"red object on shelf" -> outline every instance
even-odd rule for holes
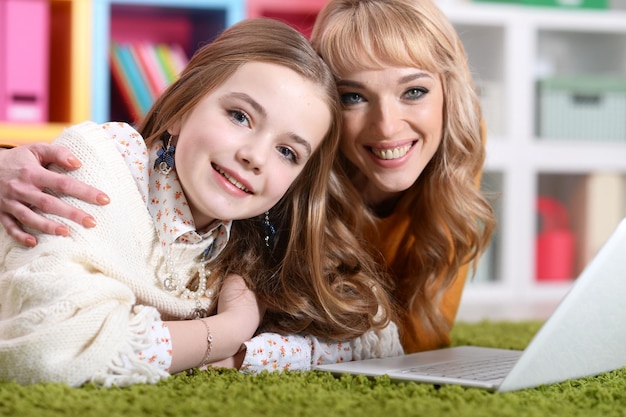
[[[539,197],[537,201],[537,210],[540,217],[541,227],[536,240],[536,278],[540,281],[557,281],[568,280],[573,277],[574,245],[575,239],[569,227],[569,216],[565,207],[555,199],[547,197]]]
[[[280,20],[290,25],[302,33],[306,38],[310,37],[313,26],[318,13],[327,0],[248,0],[247,11],[248,17],[268,17]]]

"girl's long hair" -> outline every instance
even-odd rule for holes
[[[420,68],[439,75],[442,82],[444,95],[442,141],[439,148],[416,182],[404,193],[395,208],[395,213],[405,213],[410,219],[409,232],[401,243],[395,267],[400,271],[414,271],[411,276],[398,276],[391,270],[393,283],[402,290],[411,289],[411,294],[403,294],[397,298],[409,301],[402,308],[405,313],[416,311],[424,327],[443,338],[450,330],[438,307],[442,296],[463,265],[471,261],[475,265],[481,253],[485,250],[495,226],[495,217],[491,206],[479,190],[478,184],[485,158],[485,149],[482,131],[482,116],[463,45],[451,23],[435,4],[428,0],[329,0],[318,16],[310,39],[314,47],[330,67],[336,77],[356,71],[385,68],[391,66]],[[376,219],[361,200],[361,205],[353,205],[374,223]],[[343,165],[348,173],[356,168],[343,156]]]
[[[341,216],[328,201],[328,184],[336,181],[332,168],[335,162],[341,128],[340,104],[334,80],[329,69],[312,48],[308,40],[291,27],[274,20],[260,18],[241,21],[227,29],[213,41],[198,50],[180,76],[155,103],[138,129],[148,143],[169,138],[167,129],[190,112],[201,99],[223,83],[241,66],[252,61],[277,64],[293,70],[307,80],[319,86],[332,115],[332,122],[323,141],[285,195],[270,212],[270,220],[276,231],[266,244],[267,231],[263,224],[263,217],[233,221],[230,243],[210,266],[212,277],[219,279],[229,274],[241,275],[267,309],[263,323],[264,329],[284,333],[306,332],[317,336],[340,340],[355,337],[372,328],[386,324],[391,310],[382,275],[372,257],[360,248],[360,242],[342,222]]]

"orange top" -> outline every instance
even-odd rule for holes
[[[401,210],[379,221],[379,230],[378,237],[372,237],[371,241],[380,250],[386,261],[387,266],[394,282],[393,296],[402,305],[409,305],[409,299],[414,292],[415,281],[407,264],[405,255],[399,254],[400,250],[399,246],[408,232],[409,220],[409,214]],[[415,311],[401,311],[398,324],[401,340],[406,353],[435,349],[450,344],[450,335],[439,335],[432,332],[427,333]],[[455,280],[448,288],[439,307],[451,329],[455,320],[463,289],[467,276],[469,266],[465,265],[459,272]],[[414,236],[406,243],[411,244],[414,239]]]

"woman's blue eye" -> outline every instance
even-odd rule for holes
[[[341,94],[340,98],[342,103],[345,105],[349,105],[359,103],[363,101],[363,98],[360,94],[356,93],[344,93],[346,94]]]
[[[297,155],[293,150],[288,147],[283,146],[279,146],[278,149],[279,153],[289,161],[293,162],[294,163],[298,163],[298,160]]]
[[[419,87],[420,88],[416,87],[414,88],[410,88],[410,89],[406,91],[405,96],[410,100],[415,100],[420,98],[424,95],[428,93],[428,89]]]

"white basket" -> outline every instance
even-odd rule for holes
[[[626,140],[626,79],[579,78],[556,78],[539,81],[538,86],[538,136],[543,139],[621,140]]]

